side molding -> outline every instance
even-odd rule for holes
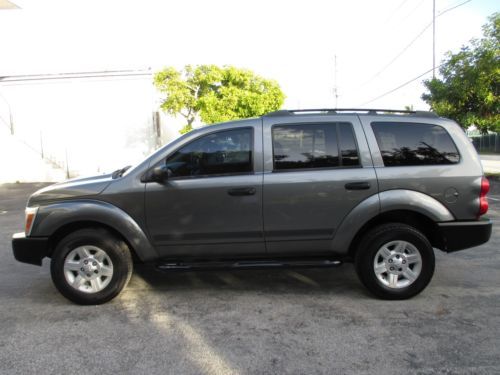
[[[424,215],[436,222],[444,222],[453,221],[454,217],[448,209],[441,203],[430,196],[420,192],[410,190],[398,189],[393,190],[388,190],[371,196],[360,203],[349,213],[338,228],[335,236],[332,242],[332,252],[339,254],[346,254],[353,239],[360,229],[369,221],[381,213],[398,210],[410,210]]]
[[[34,237],[49,237],[60,228],[68,224],[76,222],[89,221],[103,224],[114,229],[122,235],[131,244],[139,258],[143,261],[149,261],[157,258],[157,254],[144,232],[134,219],[124,211],[117,207],[109,203],[93,200],[76,200],[72,201],[65,201],[44,206],[40,206],[31,234]]]

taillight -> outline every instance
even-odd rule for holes
[[[481,185],[479,201],[479,209],[478,216],[484,215],[488,210],[488,202],[486,196],[489,191],[490,187],[490,186],[489,182],[487,178],[483,177],[481,181]]]

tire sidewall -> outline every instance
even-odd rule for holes
[[[123,257],[128,251],[124,243],[106,231],[97,229],[83,229],[72,233],[67,236],[58,243],[52,256],[51,267],[51,275],[56,288],[68,299],[79,304],[99,304],[108,301],[116,296],[124,287],[128,280],[130,272],[127,260]],[[64,274],[64,263],[68,254],[77,247],[88,245],[95,246],[103,250],[111,260],[113,267],[113,274],[109,283],[103,290],[95,293],[87,293],[78,290],[69,285]]]

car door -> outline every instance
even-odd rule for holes
[[[352,209],[362,201],[378,191],[377,180],[367,143],[358,116],[292,115],[276,117],[264,117],[264,228],[267,251],[271,254],[294,254],[314,255],[332,251],[332,241],[341,222]]]
[[[235,128],[215,127],[167,155],[159,164],[165,165],[170,175],[164,183],[148,182],[146,186],[145,201],[147,223],[150,236],[161,257],[179,256],[192,257],[208,257],[233,256],[265,253],[263,234],[262,211],[262,152],[255,152],[262,149],[262,123],[260,119],[246,124],[252,124]]]

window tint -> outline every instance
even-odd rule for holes
[[[304,124],[302,125],[284,125],[274,126],[272,131],[273,137],[274,169],[277,170],[294,169],[335,167],[339,166],[339,160],[337,140],[336,124]]]
[[[342,160],[342,166],[356,166],[360,165],[358,152],[352,127],[351,123],[339,123],[340,144]]]
[[[253,171],[252,158],[252,139],[253,133],[252,129],[246,128],[238,129],[213,133],[202,137],[190,143],[173,154],[166,160],[166,165],[171,171],[173,177],[180,177],[245,173]]]
[[[441,126],[429,124],[407,123],[390,123],[376,122],[371,124],[374,132],[380,149],[385,166],[416,165],[428,165],[451,164],[458,163],[460,157],[457,149],[447,131]]]

